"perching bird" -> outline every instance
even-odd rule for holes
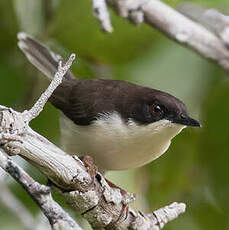
[[[154,160],[163,154],[169,147],[172,139],[178,134],[187,126],[200,126],[199,122],[189,117],[185,106],[182,101],[171,95],[161,91],[123,81],[117,80],[85,79],[76,78],[69,70],[62,83],[54,92],[49,101],[56,107],[63,112],[60,118],[61,128],[61,135],[64,150],[70,154],[76,154],[80,156],[89,155],[93,158],[95,163],[101,171],[114,170],[121,170],[139,167]],[[30,62],[46,75],[51,80],[57,70],[58,62],[61,58],[32,37],[24,33],[18,33],[18,45]]]

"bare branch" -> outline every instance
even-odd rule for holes
[[[82,214],[91,224],[94,228],[119,229],[143,229],[140,227],[144,226],[144,229],[153,229],[158,226],[162,219],[171,220],[174,215],[174,211],[170,212],[166,212],[167,208],[161,213],[165,216],[164,218],[156,216],[155,217],[153,222],[148,216],[136,211],[132,210],[128,205],[133,199],[131,195],[127,194],[121,194],[120,190],[116,188],[111,188],[101,174],[91,175],[80,160],[75,156],[70,156],[28,127],[28,130],[20,135],[20,138],[15,140],[13,135],[11,140],[9,135],[8,140],[4,139],[3,140],[2,148],[10,154],[18,153],[38,168],[57,186],[69,205]],[[15,112],[12,111],[8,113],[0,113],[2,116],[2,121],[8,120],[7,125],[11,122],[16,124],[18,120],[14,120],[16,116],[11,115]],[[13,163],[6,157],[1,165],[4,168],[9,168],[8,165]],[[179,205],[175,208],[178,214],[181,213]],[[48,194],[48,189],[45,187],[41,187],[45,190]],[[5,131],[5,127],[1,128]],[[38,184],[36,182],[33,187]]]
[[[205,26],[213,32],[217,34],[225,43],[225,44],[229,45],[229,16],[225,15],[217,10],[215,9],[207,9],[197,5],[193,3],[182,3],[178,8],[179,11],[190,18],[200,23]]]
[[[190,20],[178,12],[161,2],[157,0],[153,0],[143,6],[143,10],[145,15],[145,21],[151,25],[154,26],[168,36],[181,44],[191,48],[206,58],[210,59],[216,62],[224,68],[228,70],[229,68],[229,53],[226,47],[222,41],[215,35],[202,26]]]
[[[171,39],[193,50],[198,53],[205,58],[209,59],[215,62],[224,69],[228,71],[229,69],[229,50],[225,44],[226,41],[228,45],[228,37],[229,31],[228,27],[224,28],[222,33],[220,33],[220,37],[214,33],[210,31],[199,23],[195,22],[159,0],[107,0],[111,7],[113,7],[122,17],[126,18],[135,23],[140,23],[144,21],[151,26],[161,31],[165,35]],[[227,16],[222,17],[222,13],[219,17],[218,11],[217,13],[212,11],[208,17],[220,19],[222,21],[228,20]]]
[[[174,219],[178,217],[179,215],[180,214],[185,212],[186,206],[185,204],[181,203],[180,203],[175,202],[168,206],[166,206],[164,207],[155,211],[151,214],[146,215],[151,219],[151,220],[159,225],[159,229],[161,229],[163,228],[165,224]]]
[[[43,109],[43,108],[50,97],[54,91],[62,82],[62,80],[64,76],[71,66],[75,58],[75,54],[71,54],[71,55],[68,61],[64,64],[60,61],[58,66],[58,70],[55,75],[52,82],[51,83],[47,89],[40,97],[33,107],[28,111],[24,111],[25,121],[25,122],[29,123],[30,121],[38,116]],[[19,36],[23,36],[22,32]]]
[[[35,219],[25,207],[12,193],[9,189],[4,179],[6,174],[1,168],[0,170],[0,202],[12,212],[17,218],[21,223],[25,229],[26,230],[34,230],[34,225],[35,227],[36,223]]]
[[[63,211],[61,207],[57,203],[53,201],[50,191],[49,187],[42,185],[35,181],[21,168],[12,162],[11,159],[4,155],[3,149],[0,149],[0,167],[10,174],[15,180],[21,184],[39,206],[44,213],[47,217],[53,229],[63,229],[82,230],[67,213]],[[75,57],[74,53],[63,66],[61,60],[59,63],[58,70],[55,75],[53,80],[45,92],[41,96],[35,104],[29,111],[25,111],[22,113],[18,113],[14,111],[3,106],[0,107],[3,110],[1,114],[0,119],[4,127],[0,127],[2,141],[1,141],[4,146],[5,144],[5,149],[13,154],[19,153],[17,148],[7,146],[7,141],[19,141],[21,144],[20,136],[29,129],[28,123],[37,116],[39,115],[47,101],[59,84],[61,84],[63,77],[70,67]],[[12,114],[12,118],[9,120],[4,117],[8,114]],[[29,219],[26,219],[27,223],[29,224]],[[16,123],[13,121],[17,121]]]
[[[113,30],[110,19],[110,16],[107,8],[106,1],[107,0],[92,0],[93,6],[93,12],[95,16],[96,16],[100,23],[103,30],[107,32],[112,32]]]
[[[2,149],[0,149],[0,167],[12,176],[29,194],[33,199],[39,206],[48,219],[51,225],[54,230],[64,229],[69,230],[82,230],[72,218],[53,200],[50,192],[50,188],[46,186],[40,184],[33,179],[21,168],[17,165],[6,155]],[[30,225],[30,229],[34,229],[34,225]],[[29,221],[27,218],[23,221]],[[29,222],[26,223],[29,224]]]

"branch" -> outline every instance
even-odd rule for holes
[[[20,183],[21,183],[33,198],[40,206],[42,210],[48,218],[51,224],[58,222],[62,219],[65,224],[71,225],[72,222],[76,225],[61,209],[51,198],[49,187],[41,185],[36,182],[26,174],[7,157],[3,154],[3,150],[10,155],[18,154],[31,163],[36,167],[51,180],[56,188],[63,196],[69,205],[87,219],[94,229],[115,229],[120,230],[125,229],[136,230],[145,229],[143,230],[161,229],[168,222],[172,220],[185,211],[185,205],[181,203],[175,203],[160,209],[150,214],[145,214],[133,210],[129,207],[129,203],[134,200],[134,196],[128,193],[123,193],[117,188],[110,187],[100,172],[94,171],[93,164],[88,164],[84,165],[77,156],[70,156],[54,145],[29,127],[29,121],[39,115],[44,105],[48,98],[61,81],[64,75],[70,66],[73,59],[72,57],[65,66],[59,65],[59,69],[47,90],[42,96],[31,110],[19,113],[2,105],[0,113],[0,143],[2,148],[0,162],[1,167],[11,174]],[[50,202],[52,206],[47,206]]]
[[[229,31],[228,27],[224,31],[223,35],[219,37],[214,33],[210,31],[200,24],[195,22],[190,19],[164,3],[158,0],[107,0],[110,6],[116,10],[121,16],[127,19],[136,24],[144,22],[157,29],[165,35],[171,39],[193,50],[199,54],[203,57],[212,61],[216,63],[224,69],[229,71],[229,51],[225,43],[226,40],[228,44]],[[103,20],[107,20],[104,17]],[[102,8],[99,10],[102,11]]]
[[[213,32],[218,35],[221,40],[226,44],[229,45],[229,16],[225,15],[217,10],[215,9],[207,9],[197,5],[193,3],[182,3],[178,8],[179,11],[188,17],[198,22],[199,22]]]
[[[58,229],[81,230],[81,229],[76,223],[52,198],[49,187],[42,185],[35,181],[21,168],[11,161],[10,157],[7,157],[3,149],[0,149],[0,167],[12,176],[29,194],[33,199],[39,206],[48,219],[53,229],[58,230]],[[21,142],[19,135],[23,135],[23,133],[27,131],[29,122],[34,118],[39,115],[42,110],[48,99],[56,88],[62,81],[63,77],[67,71],[70,67],[76,55],[71,55],[68,61],[63,66],[61,60],[58,67],[58,72],[55,74],[54,79],[49,86],[45,93],[41,95],[41,96],[32,108],[28,111],[24,111],[23,113],[19,113],[15,112],[11,109],[1,106],[1,110],[6,110],[1,114],[0,119],[4,125],[0,130],[1,132],[2,144],[12,155],[18,152],[17,148],[12,148],[6,144],[9,141],[17,141]],[[13,120],[9,121],[5,118],[5,112],[11,114]],[[26,218],[27,226],[32,223],[27,222],[32,218]],[[12,122],[14,119],[18,119],[16,123]],[[32,224],[29,229],[34,229]]]
[[[25,207],[12,193],[8,187],[4,179],[6,174],[3,170],[0,169],[0,202],[8,208],[17,218],[21,223],[25,229],[26,230],[33,230],[36,223],[35,219]]]
[[[38,100],[34,105],[29,111],[24,111],[23,114],[24,118],[24,122],[27,124],[33,119],[37,117],[43,109],[46,103],[54,91],[62,82],[64,76],[72,64],[75,58],[75,54],[72,54],[67,62],[63,65],[62,61],[59,61],[58,70],[55,75],[52,82],[50,84],[46,91],[42,94]]]
[[[97,16],[97,18],[101,24],[102,29],[107,32],[110,32],[110,34],[113,30],[110,19],[109,13],[107,8],[106,1],[104,0],[92,0],[93,6],[93,11],[96,18]]]
[[[0,149],[0,167],[12,176],[29,194],[33,199],[39,206],[48,219],[51,225],[54,230],[64,229],[69,230],[82,230],[70,216],[53,200],[50,192],[50,188],[46,186],[42,185],[37,182],[26,173],[22,168],[17,165],[6,155],[2,149]],[[30,225],[30,229],[34,229],[34,225]],[[26,218],[24,221],[28,221]]]

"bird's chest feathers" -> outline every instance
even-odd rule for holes
[[[157,158],[167,150],[170,144],[171,139],[179,133],[185,126],[174,124],[167,120],[163,120],[145,125],[137,125],[134,121],[124,122],[117,113],[112,113],[114,114],[103,115],[97,120],[89,126],[78,126],[65,117],[61,122],[63,138],[64,138],[63,143],[65,150],[72,154],[77,153],[80,155],[91,155],[94,159],[97,165],[103,169],[112,170],[132,168],[138,167],[147,163]]]

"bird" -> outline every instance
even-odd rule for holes
[[[96,166],[104,173],[108,171],[133,169],[144,165],[156,159],[166,152],[170,145],[172,139],[188,126],[195,127],[201,127],[200,123],[189,116],[185,104],[177,98],[165,92],[125,81],[120,80],[88,79],[75,77],[69,69],[62,82],[53,93],[49,100],[53,106],[61,111],[60,118],[61,141],[63,149],[69,154],[81,156],[91,156]],[[63,60],[61,56],[55,53],[39,41],[28,34],[21,32],[17,34],[18,42],[18,46],[30,62],[42,72],[51,81],[58,68],[58,61]]]

